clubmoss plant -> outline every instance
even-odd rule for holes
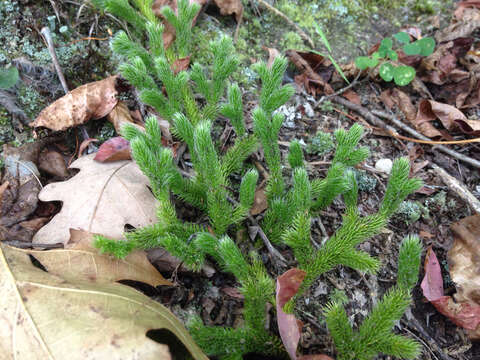
[[[118,33],[112,43],[114,51],[127,59],[120,67],[121,74],[139,90],[141,100],[170,122],[173,134],[187,145],[192,165],[192,173],[179,170],[171,149],[162,145],[161,132],[155,116],[147,117],[144,131],[128,125],[123,128],[123,136],[130,141],[133,158],[149,179],[152,191],[159,202],[157,223],[125,234],[126,241],[116,241],[99,236],[96,240],[97,248],[121,258],[133,250],[162,247],[179,258],[192,270],[198,271],[208,255],[227,272],[232,273],[241,285],[240,290],[244,296],[243,326],[235,328],[208,327],[197,317],[188,324],[193,337],[207,354],[227,359],[241,359],[243,354],[256,353],[286,357],[286,353],[279,338],[266,328],[267,304],[275,304],[275,282],[256,252],[244,254],[230,236],[234,229],[242,225],[253,203],[259,175],[255,170],[245,171],[239,183],[230,175],[241,172],[247,159],[261,145],[269,173],[266,190],[268,208],[261,224],[263,231],[274,244],[292,248],[299,267],[308,272],[298,296],[305,292],[319,276],[341,264],[363,271],[376,272],[380,262],[355,247],[361,242],[380,232],[403,199],[420,186],[420,181],[408,178],[409,164],[406,158],[395,160],[384,198],[376,213],[362,217],[357,208],[358,186],[351,168],[368,157],[368,148],[358,146],[363,133],[361,125],[354,125],[348,130],[340,129],[335,132],[337,146],[331,166],[324,179],[310,179],[307,172],[302,149],[298,142],[292,141],[287,159],[291,171],[286,171],[278,144],[279,133],[285,117],[276,110],[288,101],[294,91],[292,86],[281,84],[288,61],[281,57],[275,59],[270,68],[262,61],[253,66],[262,84],[257,108],[252,112],[253,134],[248,132],[245,121],[240,87],[228,81],[237,65],[232,42],[227,36],[210,43],[213,59],[212,64],[194,64],[187,70],[177,71],[178,60],[187,56],[191,40],[191,24],[199,6],[186,0],[179,0],[177,14],[165,8],[162,12],[176,30],[176,40],[168,50],[164,50],[162,36],[163,27],[151,13],[151,0],[134,0],[132,5],[126,0],[106,0],[98,3],[133,26],[132,37],[123,32]],[[311,217],[327,207],[342,194],[346,207],[343,224],[320,249],[313,248],[311,241]],[[400,286],[403,292],[390,301],[387,295],[383,307],[372,312],[370,323],[380,319],[387,324],[380,331],[366,324],[360,332],[369,339],[388,341],[392,322],[400,318],[405,308],[409,291]],[[220,114],[229,119],[236,135],[234,143],[223,155],[217,150],[212,139],[212,125]],[[336,327],[350,326],[345,317],[328,316],[334,310],[342,315],[337,305],[331,304],[326,311],[327,324],[331,324],[339,355],[348,358],[351,351],[334,332]],[[180,218],[174,205],[173,198],[192,205],[206,216],[197,222],[188,222]],[[407,263],[399,267],[399,280],[408,277],[410,286],[416,281],[418,263]],[[411,358],[413,345],[407,348],[399,346],[367,348],[372,353],[376,350]],[[285,311],[292,311],[297,296],[285,307]],[[378,314],[386,311],[385,318]],[[148,39],[141,41],[143,33]]]

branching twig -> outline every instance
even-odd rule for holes
[[[283,13],[265,1],[263,0],[258,0],[258,3],[262,5],[270,11],[272,12],[283,19],[290,25],[295,28],[298,33],[303,40],[305,41],[313,48],[315,47],[312,39],[296,24],[291,20]]]
[[[374,125],[381,128],[385,129],[389,134],[393,136],[393,134],[398,135],[397,130],[380,119],[367,109],[359,105],[357,105],[339,96],[335,96],[330,99],[335,102],[340,104],[358,113]],[[435,148],[457,159],[467,163],[477,168],[480,168],[480,161],[464,155],[443,145],[439,145]],[[413,136],[419,139],[426,140],[430,140],[425,136],[410,127],[393,116],[385,117],[401,129]]]

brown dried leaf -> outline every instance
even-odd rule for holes
[[[480,8],[480,1],[478,0],[473,0],[469,1],[464,1],[457,3],[457,7],[454,13],[456,19],[458,20],[462,20],[463,18],[463,13],[466,8]]]
[[[236,20],[238,23],[241,19],[243,15],[243,8],[242,1],[240,0],[214,0],[215,4],[217,5],[220,10],[221,15],[235,15]]]
[[[98,281],[99,277],[91,277],[91,273],[68,268],[71,253],[75,252],[75,256],[89,258],[86,262],[91,264],[91,253],[78,251],[66,250],[59,252],[25,251],[0,244],[0,289],[3,300],[0,315],[2,322],[0,341],[2,356],[8,359],[68,359],[75,360],[112,359],[123,359],[168,360],[172,358],[169,349],[169,341],[165,338],[155,341],[146,336],[149,330],[165,329],[173,333],[176,338],[183,343],[194,359],[208,359],[195,344],[182,324],[168,309],[139,292],[127,286],[106,280]],[[33,266],[30,255],[42,262],[44,257],[49,257],[52,262],[48,267],[48,272]],[[64,261],[54,260],[54,254]],[[104,265],[111,271],[112,265]],[[174,356],[175,347],[170,348]],[[112,258],[105,256],[105,262]],[[109,276],[108,272],[99,276]]]
[[[46,108],[42,110],[34,122],[29,125],[33,127],[46,127],[55,131],[62,131],[67,129],[84,123],[92,119],[98,119],[104,117],[114,108],[117,103],[117,92],[116,88],[117,76],[111,76],[103,80],[90,83],[81,86],[71,91]]]
[[[110,238],[119,239],[123,237],[124,228],[126,224],[136,227],[141,227],[153,224],[156,220],[156,202],[148,187],[149,181],[133,161],[119,161],[112,163],[100,163],[93,160],[94,154],[81,157],[69,167],[80,169],[79,174],[64,182],[52,183],[43,188],[39,195],[39,199],[43,201],[63,201],[62,210],[45,226],[36,234],[33,240],[34,243],[66,243],[70,237],[69,228],[82,229],[94,233],[98,233]]]
[[[403,113],[407,121],[416,128],[416,130],[428,137],[435,138],[442,138],[442,133],[434,127],[432,123],[428,121],[422,121],[418,120],[417,113],[416,109],[412,103],[410,97],[406,93],[402,91],[395,87],[394,89],[383,92],[381,98],[385,101],[391,102],[395,104]]]
[[[250,211],[251,215],[255,216],[261,213],[266,210],[268,206],[267,202],[267,198],[265,192],[265,187],[261,187],[257,189],[256,189],[254,197],[254,202],[252,207]]]
[[[126,104],[123,102],[118,102],[118,103],[107,116],[107,120],[112,123],[118,135],[119,133],[120,135],[122,126],[127,123],[133,125],[137,127],[141,130],[144,130],[144,127],[135,123]]]
[[[101,145],[99,149],[94,158],[95,161],[102,162],[111,162],[123,160],[131,160],[131,154],[130,143],[125,139],[121,137],[115,137],[108,140]]]
[[[418,124],[434,120],[439,119],[447,130],[452,131],[458,128],[465,133],[477,136],[480,135],[480,120],[470,120],[459,110],[453,106],[441,103],[431,100],[425,100],[425,99],[420,102],[416,120]]]
[[[475,31],[480,27],[480,10],[472,8],[465,8],[462,13],[462,19],[459,21],[450,25],[446,28],[441,31],[438,31],[435,36],[436,41],[439,43],[446,41],[450,41],[459,38],[463,38],[468,37]]]
[[[308,92],[315,96],[318,93],[333,94],[334,91],[328,82],[331,77],[334,70],[333,65],[323,70],[320,74],[315,71],[327,60],[323,56],[313,53],[308,53],[298,52],[294,50],[287,50],[286,55],[289,59],[297,68],[301,74],[296,76],[295,77],[295,82],[299,85],[303,85]]]
[[[54,176],[59,176],[57,177],[65,178],[69,175],[63,155],[56,151],[52,150],[49,150],[40,152],[39,161],[39,168],[44,171]]]

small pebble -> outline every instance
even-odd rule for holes
[[[315,113],[311,105],[307,102],[304,105],[304,110],[306,115],[310,118],[314,117]]]
[[[392,160],[384,158],[377,161],[375,165],[375,169],[376,169],[379,171],[389,174],[391,171],[393,164]]]

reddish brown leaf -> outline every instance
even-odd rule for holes
[[[244,299],[244,295],[236,288],[230,287],[224,287],[220,289],[223,291],[221,292],[223,292],[229,296],[235,298],[240,299]]]
[[[432,303],[438,311],[448,318],[457,325],[471,331],[468,336],[475,335],[471,338],[479,338],[480,332],[479,326],[480,324],[480,306],[467,303],[456,303],[451,296],[442,296],[442,297],[432,302]]]
[[[130,146],[129,141],[121,137],[115,137],[108,140],[101,145],[94,159],[95,161],[102,162],[110,162],[122,160],[127,160],[131,159]]]
[[[443,279],[441,273],[440,265],[436,256],[431,246],[430,246],[427,251],[425,259],[424,266],[425,275],[423,281],[422,279],[421,287],[423,291],[423,295],[431,302],[436,300],[440,298],[444,295],[443,283]]]
[[[172,67],[175,74],[179,74],[178,73],[187,69],[188,69],[190,62],[190,56],[187,56],[187,57],[175,60]]]
[[[307,272],[296,268],[292,268],[277,278],[276,297],[277,321],[280,335],[283,343],[291,359],[296,360],[297,358],[296,351],[300,337],[303,324],[301,321],[297,320],[293,314],[287,314],[283,311],[283,307],[297,292]]]
[[[84,123],[92,119],[98,119],[104,117],[114,108],[117,103],[117,89],[116,91],[117,76],[112,76],[103,80],[86,84],[79,87],[71,91],[56,101],[46,108],[42,110],[34,122],[30,123],[30,126],[37,127],[46,127],[52,130],[61,131]]]

